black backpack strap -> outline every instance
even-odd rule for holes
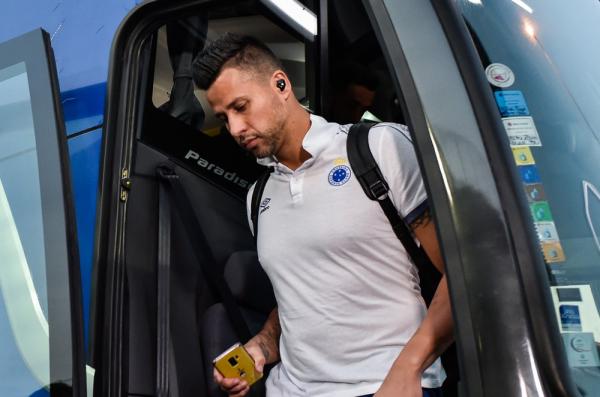
[[[263,192],[272,171],[272,168],[269,169],[259,176],[255,184],[251,200],[251,219],[253,230],[254,238],[256,243],[258,232],[258,219]]]
[[[370,199],[378,202],[389,221],[395,234],[417,267],[421,283],[421,293],[427,305],[431,302],[441,276],[429,259],[423,249],[416,244],[408,227],[399,214],[389,196],[389,187],[371,152],[368,140],[369,130],[375,123],[357,123],[350,127],[347,140],[347,150],[349,163],[354,173],[365,193]]]
[[[232,292],[224,278],[222,266],[219,266],[213,254],[205,233],[198,220],[191,202],[180,181],[179,177],[171,166],[164,164],[157,167],[158,182],[165,185],[170,201],[174,206],[183,224],[195,256],[202,269],[210,287],[216,295],[220,296],[229,318],[237,335],[242,342],[246,343],[252,336]]]

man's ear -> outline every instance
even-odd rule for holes
[[[281,95],[283,95],[286,100],[292,92],[291,85],[289,79],[285,73],[281,70],[277,70],[272,74],[270,83],[272,87],[275,91]]]

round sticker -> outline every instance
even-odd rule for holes
[[[589,347],[587,342],[582,338],[578,336],[575,336],[571,341],[571,345],[575,351],[580,352],[578,353],[592,351]]]
[[[349,180],[351,175],[351,171],[349,167],[344,165],[338,165],[331,170],[328,176],[328,180],[331,185],[335,186],[339,186],[345,184]]]
[[[515,80],[515,76],[511,69],[507,66],[503,64],[499,63],[492,63],[487,67],[485,71],[487,79],[489,83],[497,87],[505,88],[512,86]]]

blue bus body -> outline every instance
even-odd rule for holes
[[[136,0],[82,0],[50,1],[32,0],[10,1],[1,5],[0,20],[0,43],[41,27],[50,34],[56,63],[61,95],[61,102],[70,156],[72,187],[74,193],[83,293],[84,326],[87,346],[92,282],[91,282],[99,172],[106,87],[110,50],[115,31],[128,12],[140,2]]]

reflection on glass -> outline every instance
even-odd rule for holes
[[[600,340],[600,318],[597,305],[600,301],[600,252],[597,233],[600,229],[600,138],[600,75],[598,71],[600,52],[591,38],[600,37],[600,2],[581,2],[575,7],[565,7],[562,3],[537,0],[513,1],[519,8],[507,2],[485,2],[482,7],[473,7],[470,1],[462,1],[462,10],[475,41],[503,121],[530,210],[550,280],[556,316],[574,381],[586,395],[596,395],[600,387],[600,362],[598,351]],[[490,79],[499,75],[498,69],[515,79]],[[489,65],[495,65],[493,76]]]
[[[594,219],[590,209],[593,202],[594,198],[600,203],[600,190],[595,186],[589,182],[584,180],[583,183],[584,197],[584,201],[586,216],[590,230],[592,233],[595,242],[599,252],[600,252],[600,242],[593,219]]]
[[[524,10],[529,13],[533,13],[533,9],[527,4],[524,1],[520,0],[512,0],[513,2]]]
[[[50,376],[49,363],[49,341],[47,315],[48,311],[41,199],[32,112],[26,68],[24,62],[0,70],[0,257],[2,261],[0,268],[0,357],[0,395],[9,397],[30,395],[48,384]]]
[[[529,20],[525,20],[524,24],[524,28],[525,32],[532,40],[535,39],[535,29],[531,22]]]

